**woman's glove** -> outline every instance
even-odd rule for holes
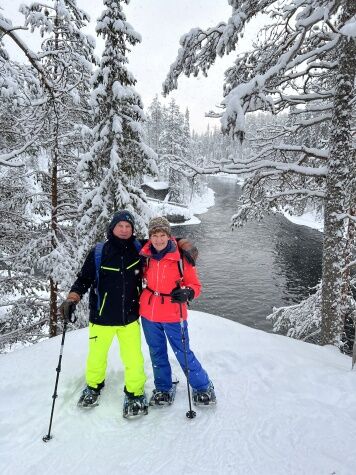
[[[186,288],[175,288],[171,293],[171,302],[174,303],[184,303],[188,301],[191,301],[194,297],[194,290],[188,287],[184,287]]]

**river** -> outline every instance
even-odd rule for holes
[[[272,331],[272,324],[264,318],[276,307],[292,305],[310,294],[310,289],[318,283],[321,277],[322,234],[316,230],[293,224],[281,215],[268,216],[261,221],[250,222],[242,228],[231,230],[230,220],[236,209],[236,202],[242,188],[233,180],[220,177],[210,177],[208,186],[215,191],[215,205],[199,217],[202,223],[195,225],[174,227],[174,235],[188,237],[195,243],[199,250],[197,266],[203,287],[202,295],[192,303],[191,308],[204,311],[242,323],[255,328]]]

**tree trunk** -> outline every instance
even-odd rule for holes
[[[57,212],[58,202],[58,127],[56,127],[55,134],[55,144],[53,152],[52,164],[51,187],[51,253],[57,248],[58,220]],[[57,336],[57,294],[58,286],[51,275],[50,280],[50,337]]]
[[[355,96],[354,84],[356,71],[356,40],[342,37],[339,44],[339,63],[335,87],[335,93],[330,142],[328,167],[329,169],[326,181],[326,191],[324,229],[322,285],[322,311],[321,344],[338,344],[342,330],[343,272],[345,265],[345,243],[346,220],[342,218],[350,208],[350,202],[355,199],[354,193],[355,179],[355,151],[352,146],[351,122],[352,102]],[[352,0],[346,0],[345,7],[344,19],[350,18],[356,14],[356,2]]]
[[[54,140],[52,155],[51,186],[51,253],[57,248],[58,230],[58,172],[59,150],[59,143],[58,139],[59,135],[59,120],[57,106],[58,106],[53,98],[53,110],[55,118],[54,128],[53,132]],[[57,336],[57,315],[58,309],[57,298],[58,284],[51,275],[50,278],[50,337]],[[54,23],[55,25],[55,49],[58,50],[58,12]],[[57,66],[54,67],[54,78],[57,79],[58,71]]]
[[[58,288],[57,283],[52,279],[54,278],[50,278],[50,337],[53,337],[57,335],[57,315],[58,311],[57,300],[57,292]]]

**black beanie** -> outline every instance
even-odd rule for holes
[[[114,214],[112,219],[109,225],[108,232],[113,231],[113,230],[117,223],[121,221],[125,221],[131,224],[132,230],[134,233],[134,228],[135,224],[133,215],[128,211],[126,210],[120,210]]]

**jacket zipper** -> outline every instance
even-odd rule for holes
[[[157,291],[158,285],[159,271],[160,265],[160,261],[157,261],[156,281],[155,291],[156,289]],[[151,320],[153,320],[154,310],[157,299],[157,296],[154,296],[152,308],[151,316]]]
[[[102,312],[103,311],[107,296],[107,292],[105,292],[104,296],[99,312],[99,316],[101,316]]]
[[[125,284],[124,265],[123,256],[121,256],[122,268],[121,274],[122,276],[122,287],[123,291],[122,296],[122,313],[123,325],[125,325],[125,288]]]

